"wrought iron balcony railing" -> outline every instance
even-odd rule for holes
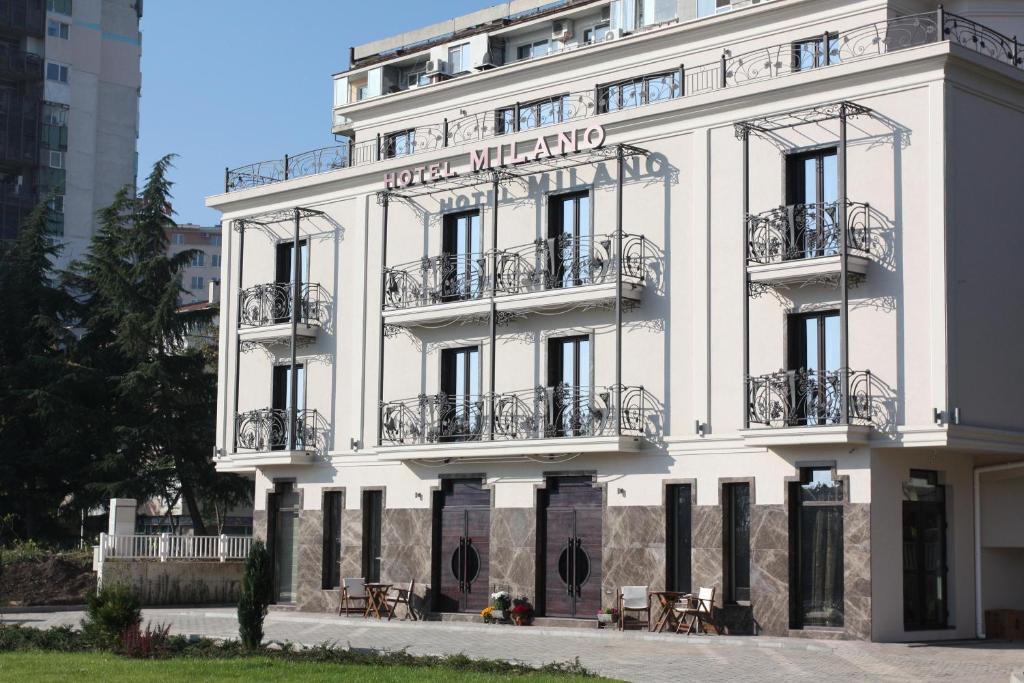
[[[465,254],[430,257],[386,269],[384,273],[384,308],[388,310],[413,308],[441,303],[479,299],[486,295],[488,258],[485,254]]]
[[[386,402],[381,405],[382,441],[383,445],[405,445],[473,441],[501,441],[558,438],[610,436],[616,433],[617,422],[621,418],[621,434],[643,437],[652,406],[643,387],[622,387],[622,411],[616,411],[616,387],[576,387],[564,385],[544,387],[494,394],[493,421],[490,413],[491,395],[474,396],[422,395],[416,398]]]
[[[562,235],[499,251],[495,254],[496,274],[494,278],[489,275],[491,254],[446,255],[425,258],[386,269],[384,275],[384,310],[407,309],[449,302],[475,300],[490,296],[492,284],[495,297],[556,289],[564,289],[614,281],[619,262],[614,256],[614,235],[577,237]],[[624,281],[640,285],[645,281],[650,253],[649,245],[642,235],[623,234],[622,268]]]
[[[679,70],[680,87],[672,87],[666,92],[670,99],[697,95],[790,75],[810,69],[826,69],[842,64],[869,59],[905,49],[942,41],[948,41],[1016,68],[1024,68],[1024,44],[978,23],[948,12],[938,11],[901,16],[857,27],[830,36],[827,52],[810,63],[800,58],[794,46],[814,31],[802,31],[792,40],[753,50],[724,50],[721,58],[701,65],[687,65]],[[347,143],[226,170],[225,191],[230,192],[346,167],[375,163],[388,159],[388,145],[394,144],[385,137],[355,143]],[[454,119],[447,119],[406,131],[403,155],[415,155],[454,145],[477,142],[508,133],[504,120],[493,108]],[[608,91],[602,87],[560,95],[558,107],[538,108],[537,128],[589,119],[616,109],[601,105],[608,100]],[[660,96],[632,98],[628,103],[619,98],[623,108],[648,106],[664,100]],[[661,70],[646,76],[657,77],[666,73]]]
[[[848,371],[848,388],[843,387],[843,372],[838,370],[821,373],[803,368],[748,378],[748,418],[750,423],[776,428],[803,426],[836,425],[845,423],[873,424],[873,404],[870,371]],[[843,420],[842,406],[844,392],[847,396],[847,419]]]
[[[747,216],[748,258],[752,264],[769,264],[792,260],[838,255],[840,250],[840,213],[842,209],[839,202],[782,206],[757,214]],[[869,207],[865,204],[850,202],[847,206],[847,243],[850,251],[868,253],[870,242]]]
[[[235,439],[236,451],[269,452],[289,449],[291,426],[291,411],[287,409],[264,408],[236,414]],[[324,427],[317,410],[302,409],[297,411],[295,446],[295,450],[321,450],[324,433]]]
[[[293,285],[289,283],[267,283],[241,290],[239,300],[239,327],[263,327],[290,322],[291,318],[293,297]],[[315,283],[302,283],[300,287],[300,306],[298,323],[308,325],[319,325],[323,323],[325,298],[321,286]]]
[[[519,294],[554,289],[562,289],[614,281],[619,265],[615,255],[615,235],[583,236],[560,235],[553,238],[537,240],[529,244],[500,251],[497,256],[496,295]],[[650,246],[642,235],[623,234],[622,274],[625,281],[641,285],[645,279]]]

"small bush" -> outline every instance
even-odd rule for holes
[[[153,658],[167,655],[170,650],[170,625],[156,625],[148,624],[143,632],[138,623],[127,628],[121,632],[119,653],[129,657],[138,658]]]
[[[120,642],[122,634],[129,629],[137,629],[141,621],[141,607],[138,599],[127,586],[116,584],[107,586],[88,597],[87,616],[82,623],[82,632],[99,645],[115,648]]]
[[[0,626],[0,652],[24,650],[38,650],[68,652],[74,652],[89,649],[81,633],[77,632],[70,626],[51,627],[45,630],[15,625]]]
[[[255,539],[252,544],[246,563],[240,591],[238,610],[239,632],[242,643],[247,649],[258,648],[263,639],[263,625],[273,593],[273,573],[271,557],[263,542]]]

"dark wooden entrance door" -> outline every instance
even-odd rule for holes
[[[594,618],[601,605],[602,495],[599,489],[594,488],[590,477],[557,477],[548,480],[547,488],[542,494],[543,511],[540,531],[544,538],[538,573],[543,579],[544,613],[548,616]]]
[[[489,564],[490,494],[479,480],[448,480],[443,483],[438,514],[440,523],[439,552],[434,553],[434,574],[440,585],[437,607],[442,612],[470,612],[482,610],[489,603]]]

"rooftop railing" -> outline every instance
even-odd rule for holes
[[[682,87],[672,88],[664,98],[638,97],[622,108],[647,106],[654,103],[722,90],[794,74],[872,58],[910,48],[947,40],[1013,67],[1024,68],[1024,44],[979,23],[940,9],[936,11],[899,17],[809,39],[800,39],[740,53],[725,49],[718,60],[706,64],[680,67],[678,71]],[[402,131],[402,145],[396,145],[393,136],[386,135],[357,143],[346,143],[225,171],[225,191],[230,192],[347,167],[376,163],[384,159],[425,153],[450,146],[494,138],[509,133],[505,118],[493,108],[484,111]],[[602,89],[592,89],[555,96],[559,106],[541,110],[529,127],[537,129],[591,118],[609,112]]]

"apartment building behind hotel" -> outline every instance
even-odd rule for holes
[[[336,609],[340,577],[416,583],[425,608],[441,614],[479,611],[498,588],[528,597],[542,616],[590,620],[627,585],[686,591],[714,585],[721,623],[732,632],[899,641],[972,637],[985,632],[985,611],[1023,608],[1024,380],[1019,173],[1024,142],[1024,44],[1024,10],[1012,1],[835,0],[579,0],[506,3],[415,32],[351,49],[349,70],[334,76],[333,130],[346,144],[227,171],[224,192],[207,201],[223,213],[217,466],[255,480],[254,528],[274,552],[278,601],[311,611]]]

